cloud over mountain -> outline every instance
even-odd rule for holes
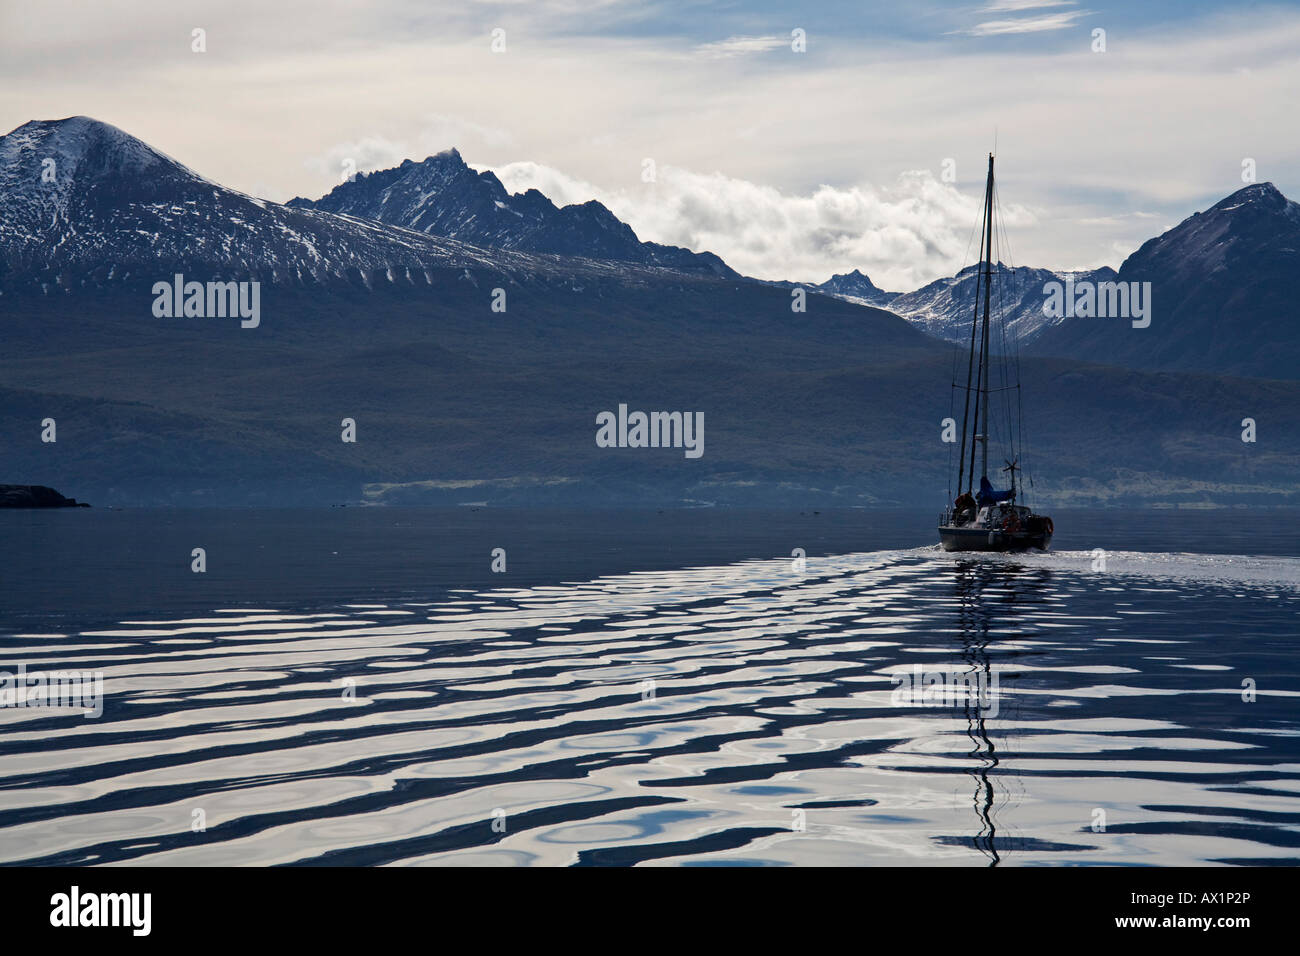
[[[715,252],[736,271],[759,278],[822,282],[832,275],[862,268],[887,290],[909,290],[952,272],[966,261],[972,223],[978,216],[977,202],[925,171],[906,172],[890,188],[821,186],[801,196],[719,173],[704,174],[661,164],[656,170],[656,181],[621,190],[607,190],[536,162],[516,162],[493,168],[511,193],[536,188],[558,204],[599,200],[646,240]],[[1005,208],[1007,223],[1020,225],[1033,221],[1029,210],[1015,205]]]

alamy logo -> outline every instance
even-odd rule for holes
[[[619,404],[617,416],[612,411],[600,411],[596,417],[597,430],[596,445],[602,448],[683,448],[685,458],[698,459],[704,454],[704,412],[675,412],[659,411],[647,413],[640,411],[628,412],[626,404]]]
[[[1042,309],[1044,315],[1053,318],[1131,318],[1133,328],[1147,328],[1151,322],[1151,282],[1123,282],[1109,281],[1097,283],[1090,280],[1075,281],[1068,277],[1064,282],[1056,281],[1047,282],[1043,287],[1045,299]]]
[[[33,708],[42,707],[82,709],[86,718],[100,718],[103,713],[103,673],[87,671],[27,671],[25,664],[19,664],[16,674],[0,670],[0,707],[13,708]]]
[[[151,893],[81,893],[78,886],[73,885],[68,893],[56,893],[51,898],[50,924],[55,927],[131,927],[135,937],[148,936],[151,931]]]
[[[184,317],[213,318],[240,317],[242,328],[257,328],[260,323],[260,281],[227,282],[211,281],[205,283],[194,281],[186,282],[182,274],[175,274],[172,282],[160,281],[153,284],[152,293],[155,297],[152,310],[154,316],[159,318]]]
[[[982,717],[993,718],[998,715],[999,676],[997,671],[925,669],[921,664],[914,664],[911,673],[900,671],[891,674],[892,683],[899,685],[891,692],[891,705],[902,707],[960,707],[983,711]]]

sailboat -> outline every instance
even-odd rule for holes
[[[1006,442],[1011,451],[1001,471],[1009,475],[1010,488],[997,490],[989,480],[988,464],[993,394],[1008,399],[1014,389],[1016,408],[1020,408],[1020,383],[1008,381],[1012,370],[1004,347],[998,363],[1002,381],[995,388],[991,382],[990,302],[995,272],[994,243],[994,156],[990,152],[982,223],[981,266],[978,271],[965,386],[956,498],[940,517],[938,531],[943,550],[1003,552],[1048,548],[1055,529],[1051,519],[1018,502],[1025,489],[1017,484],[1019,432],[1009,399],[1003,402],[1006,413]],[[980,473],[978,488],[974,485],[977,456]],[[959,388],[954,374],[953,389]]]

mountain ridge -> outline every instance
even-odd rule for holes
[[[667,267],[730,278],[739,277],[717,255],[638,240],[634,230],[596,200],[559,207],[537,189],[511,194],[491,170],[477,171],[468,166],[457,149],[447,149],[418,162],[407,159],[396,167],[353,176],[316,201],[298,197],[286,205],[354,215],[424,233],[460,239],[477,245],[530,252],[607,259]]]
[[[1050,270],[1023,266],[1012,268],[999,261],[996,265],[997,276],[993,284],[992,308],[1002,317],[1009,335],[1024,348],[1060,319],[1052,319],[1043,314],[1043,287],[1045,283],[1067,279],[1100,282],[1113,280],[1117,273],[1109,267],[1083,272]],[[937,338],[960,343],[968,340],[974,312],[979,263],[962,268],[955,276],[940,278],[914,291],[895,298],[885,306]]]
[[[1151,283],[1151,325],[1138,329],[1123,320],[1072,318],[1045,331],[1028,349],[1036,355],[1065,355],[1147,369],[1202,371],[1272,378],[1300,379],[1300,204],[1286,198],[1271,182],[1249,184],[1144,243],[1121,264],[1116,278],[1122,283]]]
[[[99,504],[311,504],[367,500],[365,488],[395,489],[375,499],[456,502],[468,494],[495,504],[666,505],[691,501],[739,505],[946,503],[941,421],[950,414],[951,349],[891,312],[815,294],[796,315],[788,291],[766,283],[632,262],[482,247],[346,214],[282,206],[225,189],[162,155],[105,133],[102,141],[75,127],[56,155],[81,171],[62,184],[41,182],[41,128],[0,146],[0,291],[6,346],[0,358],[0,440],[7,452],[5,481],[69,488]],[[1291,502],[1300,461],[1300,435],[1279,425],[1300,403],[1300,384],[1193,373],[1145,372],[1065,358],[1026,357],[1022,364],[1038,486],[1059,500],[1132,503]],[[262,279],[261,324],[249,332],[237,322],[151,314],[150,283],[182,271],[190,278]],[[596,414],[620,406],[705,413],[707,449],[698,461],[664,449],[602,448],[594,441]],[[1244,445],[1238,424],[1245,413],[1258,418],[1267,441]],[[43,443],[37,423],[57,419],[58,443]],[[342,420],[356,421],[358,442],[340,441]],[[66,196],[35,197],[31,191],[66,185]],[[497,288],[509,295],[504,312],[490,307]]]

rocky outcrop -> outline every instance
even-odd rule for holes
[[[22,485],[0,484],[0,508],[46,508],[69,507],[91,507],[87,503],[79,502],[74,498],[67,498],[49,487],[36,485]]]

